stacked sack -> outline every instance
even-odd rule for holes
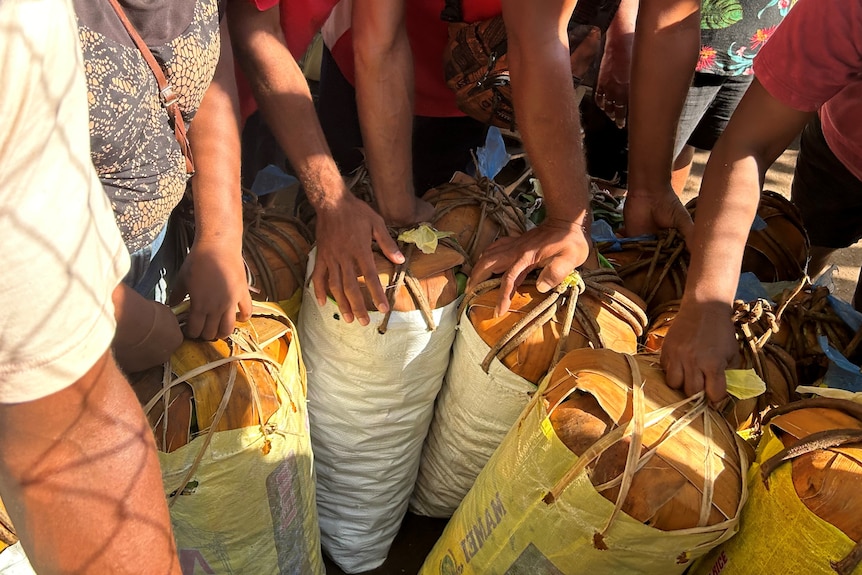
[[[251,320],[238,324],[233,334],[219,341],[186,340],[166,364],[130,378],[154,432],[181,565],[194,571],[196,564],[207,572],[231,574],[274,574],[297,570],[303,573],[323,573],[316,508],[312,455],[307,421],[305,371],[294,326],[278,305],[254,302]]]
[[[421,573],[682,573],[691,562],[734,534],[740,511],[746,497],[744,475],[747,465],[745,446],[725,421],[707,405],[702,393],[689,398],[667,387],[655,357],[623,354],[609,350],[580,349],[568,352],[544,382],[481,473],[424,564]]]

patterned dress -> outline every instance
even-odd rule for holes
[[[183,197],[188,179],[183,156],[170,124],[168,112],[160,104],[157,80],[107,0],[75,0],[88,89],[92,159],[115,213],[116,219],[128,249],[133,253],[151,244],[165,225],[173,209]],[[218,0],[120,0],[127,15],[154,54],[179,98],[179,105],[186,124],[191,122],[214,75],[220,51],[219,28],[220,13]]]

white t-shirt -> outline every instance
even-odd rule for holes
[[[0,203],[0,403],[16,403],[41,398],[69,386],[87,372],[110,345],[116,327],[111,295],[129,267],[129,259],[108,201],[90,161],[87,96],[75,18],[70,0],[0,0]]]

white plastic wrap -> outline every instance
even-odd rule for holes
[[[372,569],[384,562],[405,513],[415,481],[423,444],[433,412],[434,400],[440,388],[449,360],[456,325],[458,300],[433,312],[436,330],[429,332],[420,312],[393,312],[386,333],[381,335],[377,329],[383,315],[370,311],[371,321],[367,327],[355,322],[347,324],[339,317],[337,306],[330,300],[320,308],[309,285],[300,311],[299,330],[308,377],[308,402],[317,481],[317,492],[321,539],[324,550],[345,572],[354,573]]]
[[[452,359],[436,404],[434,416],[423,451],[416,486],[410,502],[410,509],[418,514],[434,517],[450,517],[473,484],[477,476],[529,401],[537,386],[511,371],[495,357],[486,374],[480,365],[491,349],[481,338],[464,313],[456,336]]]

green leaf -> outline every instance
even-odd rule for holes
[[[752,368],[747,370],[726,370],[725,373],[727,385],[727,393],[741,400],[753,398],[763,394],[766,390],[766,385]]]
[[[701,29],[721,29],[726,28],[742,20],[743,16],[743,10],[742,6],[738,0],[703,0],[701,10]]]
[[[403,232],[398,236],[398,240],[403,242],[414,243],[424,254],[431,254],[435,252],[439,241],[437,240],[455,235],[451,232],[444,232],[438,231],[426,224],[421,224],[417,227]]]

